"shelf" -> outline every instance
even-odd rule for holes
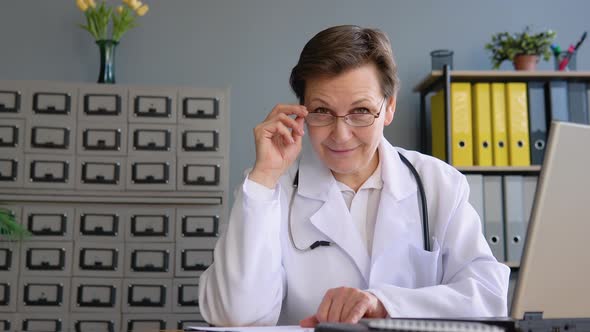
[[[171,192],[118,192],[106,191],[98,193],[94,191],[82,191],[64,190],[44,189],[0,188],[0,202],[7,204],[14,202],[56,202],[79,203],[105,203],[118,204],[123,200],[127,203],[156,204],[181,204],[204,205],[219,205],[223,203],[225,193],[216,191],[204,192]]]
[[[460,70],[454,71],[449,71],[451,80],[456,81],[464,80],[469,81],[487,81],[491,82],[514,81],[547,80],[545,79],[571,79],[590,80],[590,71],[517,71],[498,71],[494,70],[484,71],[468,71]],[[413,89],[414,92],[421,92],[427,90],[443,76],[443,72],[439,70],[430,73],[419,83]]]
[[[536,174],[541,171],[541,165],[535,165],[533,166],[472,166],[456,167],[460,172],[465,173],[473,173],[496,174],[500,173],[504,174],[508,173],[523,174],[531,173]]]
[[[520,267],[520,263],[518,262],[501,262],[510,268],[513,269],[518,269]]]

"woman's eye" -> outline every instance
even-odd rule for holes
[[[329,110],[328,110],[324,108],[319,108],[315,109],[312,113],[325,114],[330,114]]]
[[[355,114],[370,114],[371,112],[366,108],[359,108],[354,110],[350,113]]]

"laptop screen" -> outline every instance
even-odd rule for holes
[[[511,318],[522,319],[525,312],[543,312],[543,318],[567,318],[590,317],[590,126],[568,123],[554,122],[551,127],[549,139],[526,238],[519,279],[516,287],[511,310]]]

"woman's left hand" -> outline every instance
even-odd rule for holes
[[[315,327],[318,323],[327,322],[357,323],[362,317],[371,318],[383,318],[387,317],[387,311],[379,299],[371,293],[354,288],[343,287],[328,290],[325,295],[315,315],[306,318],[300,321],[301,327]]]

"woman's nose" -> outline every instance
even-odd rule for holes
[[[349,140],[351,138],[352,134],[352,127],[345,123],[344,118],[337,118],[335,122],[332,126],[333,126],[332,131],[332,139],[336,142],[345,142]]]

